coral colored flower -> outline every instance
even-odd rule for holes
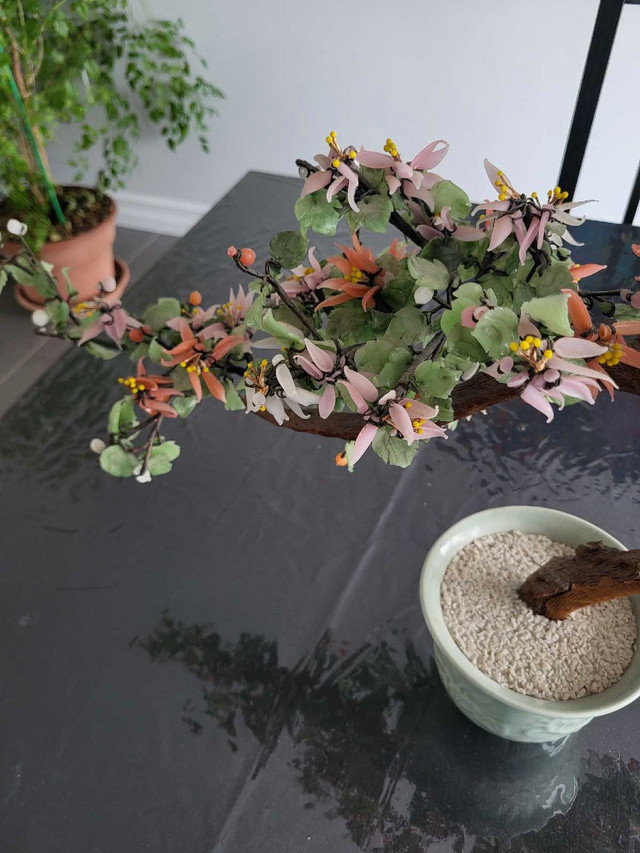
[[[486,172],[493,186],[498,188],[499,192],[498,200],[485,202],[474,209],[473,214],[483,209],[485,221],[492,223],[492,228],[489,251],[496,250],[513,232],[519,244],[519,258],[521,263],[525,262],[528,249],[535,243],[536,248],[540,249],[545,238],[560,246],[563,241],[575,245],[579,245],[566,229],[561,236],[547,230],[548,224],[553,221],[564,225],[580,225],[585,220],[571,215],[567,212],[577,206],[588,203],[587,201],[575,202],[566,201],[568,194],[557,187],[547,193],[547,202],[543,204],[539,202],[537,192],[527,196],[516,191],[506,175],[485,159],[484,163]]]
[[[337,245],[343,252],[343,256],[333,256],[328,259],[328,264],[336,268],[343,274],[342,278],[335,277],[326,279],[322,287],[340,291],[337,295],[329,297],[317,305],[315,310],[325,307],[334,306],[359,297],[362,301],[362,306],[365,311],[372,306],[375,295],[382,287],[384,283],[384,272],[377,263],[373,251],[361,245],[356,234],[352,235],[353,249],[339,244]]]
[[[583,278],[593,275],[607,268],[608,266],[590,263],[585,265],[577,264],[573,264],[569,269],[575,283],[577,283]]]
[[[143,359],[139,359],[137,369],[137,376],[125,378],[121,377],[118,381],[130,390],[140,408],[150,415],[174,418],[178,416],[178,412],[168,403],[172,397],[185,395],[181,392],[172,387],[172,381],[168,376],[154,375],[147,375],[144,365]]]
[[[162,360],[163,366],[172,367],[179,365],[185,369],[198,402],[202,399],[202,380],[204,382],[212,396],[225,403],[226,397],[224,386],[211,370],[214,363],[222,359],[236,346],[244,342],[244,336],[220,334],[219,324],[211,324],[196,334],[187,323],[180,327],[181,343],[166,351],[168,357]],[[209,343],[214,337],[220,337],[213,346],[209,349]]]
[[[416,190],[424,186],[428,189],[443,178],[429,171],[439,164],[446,155],[449,149],[449,144],[444,140],[436,140],[425,147],[408,163],[403,162],[399,155],[395,144],[389,137],[384,147],[384,154],[366,150],[362,148],[358,154],[358,162],[363,166],[375,169],[385,169],[385,177],[391,194],[395,193],[400,186],[402,180],[408,180],[412,182]]]
[[[326,200],[331,201],[336,193],[346,188],[349,206],[356,212],[360,212],[355,200],[355,194],[359,181],[357,172],[350,168],[348,164],[356,158],[356,151],[351,147],[342,150],[337,142],[335,133],[333,131],[326,139],[330,149],[329,156],[319,154],[314,157],[321,169],[312,173],[306,178],[301,195],[303,197],[327,186]]]
[[[438,414],[438,408],[431,407],[417,400],[399,396],[396,390],[392,390],[379,397],[379,389],[364,375],[346,367],[344,371],[345,379],[339,381],[348,391],[359,413],[365,422],[356,439],[351,460],[353,465],[361,458],[373,441],[379,428],[392,427],[392,435],[401,435],[410,446],[415,440],[423,440],[435,437],[447,437],[446,430],[430,421]]]

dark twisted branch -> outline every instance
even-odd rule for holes
[[[640,593],[640,549],[625,551],[609,547],[600,542],[592,542],[579,546],[573,556],[555,556],[527,578],[518,591],[519,596],[535,613],[556,621],[564,620],[575,610],[625,596]]]
[[[484,374],[477,374],[473,378],[455,388],[452,395],[452,400],[455,418],[460,419],[476,414],[494,405],[512,400],[519,395],[518,389],[513,389],[497,382],[492,378]],[[355,439],[364,423],[360,415],[349,412],[334,413],[326,419],[320,418],[317,412],[313,412],[308,419],[302,419],[289,412],[290,420],[284,422],[283,426],[296,431],[342,439],[346,441]],[[620,364],[607,370],[619,387],[619,391],[640,396],[640,370],[624,364]],[[273,418],[266,412],[259,415],[275,425]]]

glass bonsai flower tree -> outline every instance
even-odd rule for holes
[[[326,139],[328,151],[315,157],[315,163],[296,161],[305,183],[294,210],[301,229],[276,234],[270,244],[270,257],[258,260],[253,249],[229,247],[228,256],[248,280],[224,303],[203,307],[201,293],[193,292],[186,303],[167,295],[135,317],[113,297],[114,281],[103,281],[97,299],[79,304],[72,289],[63,298],[45,263],[39,262],[23,240],[23,252],[4,260],[0,281],[29,275],[47,303],[32,316],[38,333],[68,339],[100,359],[126,353],[134,364],[119,380],[122,394],[108,414],[108,440],[96,439],[91,443],[107,473],[145,482],[170,470],[180,448],[160,433],[166,420],[188,416],[209,396],[229,410],[242,410],[291,429],[345,439],[345,449],[335,461],[351,469],[369,448],[386,462],[407,467],[423,442],[446,439],[459,422],[495,403],[517,396],[551,422],[556,411],[579,400],[591,405],[603,390],[613,398],[617,389],[640,394],[640,350],[631,344],[640,331],[640,293],[636,282],[622,290],[581,291],[580,280],[604,269],[598,264],[575,265],[569,251],[575,240],[568,228],[582,223],[572,212],[579,205],[557,186],[543,197],[519,192],[504,173],[485,160],[491,197],[474,208],[464,190],[434,172],[449,150],[442,139],[428,145],[411,160],[403,160],[394,141],[388,138],[382,152],[340,146],[333,131]],[[319,259],[308,232],[332,236],[343,219],[351,233],[328,258]],[[363,231],[386,232],[390,226],[399,234],[379,255],[367,247]],[[13,220],[8,229],[22,239],[23,225]]]

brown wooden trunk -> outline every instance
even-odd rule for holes
[[[577,548],[574,556],[554,557],[530,576],[519,589],[519,596],[535,613],[557,621],[564,620],[574,610],[617,598],[640,593],[640,549],[624,551],[609,547],[600,542],[590,542]]]
[[[518,390],[509,388],[485,374],[478,374],[469,381],[455,388],[452,397],[455,417],[459,419],[481,412],[493,405],[511,400],[518,396]],[[358,414],[347,412],[334,413],[324,420],[314,411],[308,419],[301,419],[289,411],[289,420],[282,425],[286,428],[301,432],[342,439],[346,441],[355,439],[364,423]],[[624,364],[620,364],[607,370],[618,385],[621,392],[640,395],[640,370]],[[275,425],[276,421],[266,412],[259,415]]]

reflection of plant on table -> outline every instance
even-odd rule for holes
[[[640,295],[636,289],[581,292],[579,281],[603,268],[595,264],[575,265],[565,244],[575,243],[566,226],[582,223],[571,212],[576,205],[556,186],[544,200],[517,192],[503,172],[484,162],[496,197],[473,209],[463,189],[433,173],[449,146],[438,140],[404,163],[391,139],[382,153],[339,147],[334,133],[327,137],[329,154],[316,156],[317,166],[298,160],[306,181],[295,211],[301,230],[277,233],[261,271],[251,248],[227,251],[240,271],[250,278],[248,293],[241,288],[223,304],[203,308],[201,293],[193,292],[186,303],[166,296],[135,317],[114,298],[108,281],[96,301],[78,304],[57,295],[55,284],[30,256],[17,257],[4,271],[30,270],[48,304],[33,316],[40,333],[72,339],[98,357],[111,358],[126,350],[136,366],[120,380],[127,393],[111,408],[108,445],[94,441],[103,469],[118,476],[136,476],[141,482],[170,470],[179,448],[159,435],[163,418],[187,417],[206,396],[214,397],[230,409],[243,409],[294,429],[347,439],[346,449],[336,461],[351,468],[369,446],[387,463],[408,466],[422,441],[447,437],[459,420],[516,395],[551,421],[556,409],[580,400],[592,404],[603,388],[613,397],[616,388],[640,394],[640,354],[627,339],[640,333]],[[309,229],[332,235],[343,218],[353,235],[327,258],[320,261],[306,236]],[[377,255],[365,245],[362,228],[384,233],[391,224],[405,237]],[[261,351],[272,349],[277,355],[261,359]]]
[[[122,188],[123,180],[136,163],[132,145],[139,133],[139,119],[134,106],[140,101],[149,120],[157,126],[171,149],[184,140],[191,131],[197,133],[201,146],[207,151],[206,129],[214,110],[210,101],[221,93],[192,68],[202,62],[194,53],[194,43],[184,35],[182,21],[151,20],[138,24],[132,20],[129,0],[71,0],[67,4],[50,0],[13,0],[0,6],[0,195],[0,226],[15,215],[28,222],[30,244],[37,249],[45,240],[58,241],[98,223],[108,207],[103,191]],[[79,181],[88,168],[86,151],[100,145],[103,162],[95,190],[53,189],[45,147],[55,137],[60,123],[79,126],[71,163]],[[118,85],[116,76],[122,68],[124,86]]]

